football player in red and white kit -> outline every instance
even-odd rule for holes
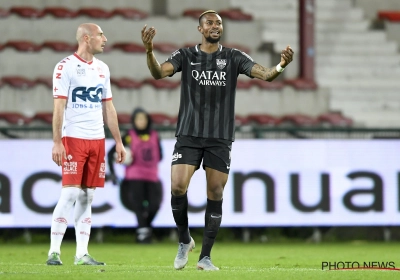
[[[85,23],[78,27],[76,38],[78,42],[78,51],[56,64],[53,75],[53,95],[54,99],[53,122],[53,138],[52,159],[57,165],[62,167],[62,188],[60,198],[53,212],[51,228],[51,243],[47,265],[61,265],[60,250],[62,240],[68,224],[74,222],[77,245],[74,265],[104,265],[105,263],[94,260],[88,253],[88,245],[91,228],[91,206],[95,189],[99,187],[104,187],[105,177],[105,142],[104,123],[108,126],[116,143],[117,163],[124,162],[125,152],[122,142],[118,125],[117,115],[112,100],[112,94],[110,84],[110,72],[108,66],[103,62],[94,57],[95,54],[102,53],[107,39],[99,26],[92,23]],[[69,219],[71,209],[75,203],[73,222]]]

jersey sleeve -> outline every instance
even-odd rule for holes
[[[170,57],[166,59],[166,62],[170,62],[173,66],[174,68],[174,72],[170,77],[174,75],[176,73],[182,71],[183,52],[183,51],[184,50],[180,49],[172,53]]]
[[[252,78],[251,73],[252,68],[256,63],[248,54],[239,50],[237,50],[235,56],[235,60],[237,60],[237,64],[239,68],[239,72],[240,74],[244,74]]]
[[[104,64],[105,72],[106,74],[104,87],[103,92],[102,101],[112,100],[112,95],[110,79],[110,71],[108,66]]]
[[[53,98],[60,98],[67,99],[70,85],[70,77],[67,64],[65,60],[63,60],[57,64],[54,69],[53,76]]]

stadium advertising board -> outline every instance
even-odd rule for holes
[[[229,177],[224,194],[223,215],[222,226],[269,226],[368,225],[400,225],[400,161],[397,153],[400,149],[400,141],[392,140],[238,140],[233,143],[232,160]],[[51,159],[52,142],[47,140],[1,140],[0,148],[0,227],[49,227],[52,213],[60,193],[61,167],[57,167]],[[93,214],[92,222],[94,227],[105,226],[130,227],[136,226],[135,216],[121,205],[118,187],[107,181],[105,188],[96,190],[93,206]],[[159,165],[164,194],[161,208],[154,222],[155,226],[169,227],[174,225],[170,204],[170,164],[175,140],[162,140],[164,159]],[[204,172],[201,167],[193,176],[188,193],[190,226],[201,228],[204,224],[204,213],[206,201],[206,185]],[[123,177],[123,166],[117,166],[117,175]],[[106,140],[107,149],[113,145],[112,140]]]

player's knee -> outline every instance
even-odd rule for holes
[[[183,195],[186,193],[188,185],[188,183],[187,183],[182,180],[173,180],[171,183],[171,191],[173,195],[178,196]]]
[[[223,191],[224,189],[222,185],[210,185],[209,184],[207,194],[208,192],[208,198],[212,200],[221,200],[223,196]]]
[[[187,187],[182,185],[171,185],[171,193],[175,196],[180,196],[185,194],[186,193]]]
[[[208,198],[212,200],[221,200],[223,195],[224,189],[224,185],[222,184],[215,183],[213,184],[208,184],[207,189]]]

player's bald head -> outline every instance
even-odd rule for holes
[[[93,34],[93,30],[97,27],[99,27],[95,24],[91,23],[84,23],[80,25],[79,26],[77,30],[76,36],[76,40],[79,42],[81,42],[85,35],[89,35],[90,36]]]

